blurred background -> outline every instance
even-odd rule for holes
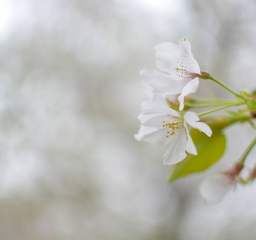
[[[256,63],[256,2],[248,0],[205,1],[201,0],[45,0],[0,0],[0,193],[0,238],[6,240],[28,240],[32,239],[71,240],[121,240],[188,240],[255,239],[256,229],[256,185],[238,188],[217,205],[207,205],[200,197],[198,187],[205,173],[170,184],[167,180],[170,169],[162,165],[160,147],[134,141],[133,135],[140,125],[136,118],[140,110],[140,102],[143,96],[143,88],[139,74],[140,69],[154,66],[154,46],[164,41],[177,41],[182,37],[187,37],[192,42],[192,50],[202,69],[225,81],[237,89],[252,90],[256,87],[255,75]],[[210,172],[219,171],[237,159],[254,134],[249,125],[233,126],[227,130],[228,148],[221,162],[212,168]],[[200,96],[217,97],[226,97],[225,93],[209,83],[200,86]],[[256,152],[251,157],[252,162]]]

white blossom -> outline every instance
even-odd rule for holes
[[[144,77],[146,82],[151,85],[155,92],[164,96],[171,95],[177,95],[178,100],[180,104],[179,108],[180,112],[184,107],[184,98],[189,95],[196,92],[199,85],[199,81],[198,77],[200,73],[200,68],[198,62],[195,60],[191,51],[191,47],[190,42],[186,39],[182,39],[176,44],[169,42],[165,42],[160,44],[155,47],[156,51],[156,70],[145,70],[141,71],[142,76]]]
[[[152,142],[156,141],[164,143],[166,147],[166,151],[164,155],[164,164],[175,164],[181,161],[189,154],[197,155],[197,150],[193,142],[189,132],[189,127],[195,128],[203,132],[208,136],[211,136],[212,132],[209,126],[205,123],[201,122],[199,118],[196,113],[188,111],[184,114],[176,111],[169,106],[167,99],[160,95],[154,95],[153,99],[146,99],[142,104],[142,113],[138,117],[141,123],[141,126],[137,134],[135,134],[135,137],[138,141],[143,140],[147,141]]]
[[[235,189],[236,185],[237,187],[238,179],[239,175],[242,169],[242,165],[238,164],[229,170],[225,172],[213,175],[206,178],[203,182],[200,187],[200,192],[202,196],[206,201],[207,203],[211,203],[214,204],[218,203],[224,198],[227,193]]]

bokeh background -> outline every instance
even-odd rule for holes
[[[154,66],[154,45],[164,41],[175,41],[186,36],[192,43],[192,49],[202,68],[230,84],[237,89],[253,90],[256,86],[255,74],[256,64],[256,2],[251,0],[206,1],[202,0],[59,0],[0,0],[0,239],[7,240],[71,240],[127,240],[204,240],[255,239],[256,229],[256,185],[238,188],[217,205],[208,205],[201,199],[198,189],[200,183],[208,172],[170,184],[167,180],[170,169],[162,165],[160,147],[134,141],[133,135],[140,125],[137,119],[143,94],[143,88],[139,74],[140,69]],[[224,168],[236,160],[255,133],[246,125],[232,127],[227,130],[228,148],[221,162],[211,169],[211,174]],[[226,97],[225,93],[209,83],[200,86],[200,96],[217,97]],[[249,166],[253,160],[256,153],[250,156]]]

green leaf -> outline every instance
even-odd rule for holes
[[[223,155],[225,151],[226,145],[226,138],[223,132],[219,129],[213,130],[213,134],[211,138],[202,133],[197,130],[193,129],[191,133],[192,138],[196,146],[198,151],[198,155],[189,155],[181,162],[175,165],[172,169],[171,174],[169,178],[170,181],[175,181],[178,179],[188,176],[192,174],[201,172],[207,169],[213,165],[218,162]]]

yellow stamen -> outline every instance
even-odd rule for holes
[[[181,125],[181,122],[177,121],[163,121],[163,125],[162,126],[164,129],[165,127],[167,131],[166,136],[167,137],[174,135],[177,129],[179,129]]]

